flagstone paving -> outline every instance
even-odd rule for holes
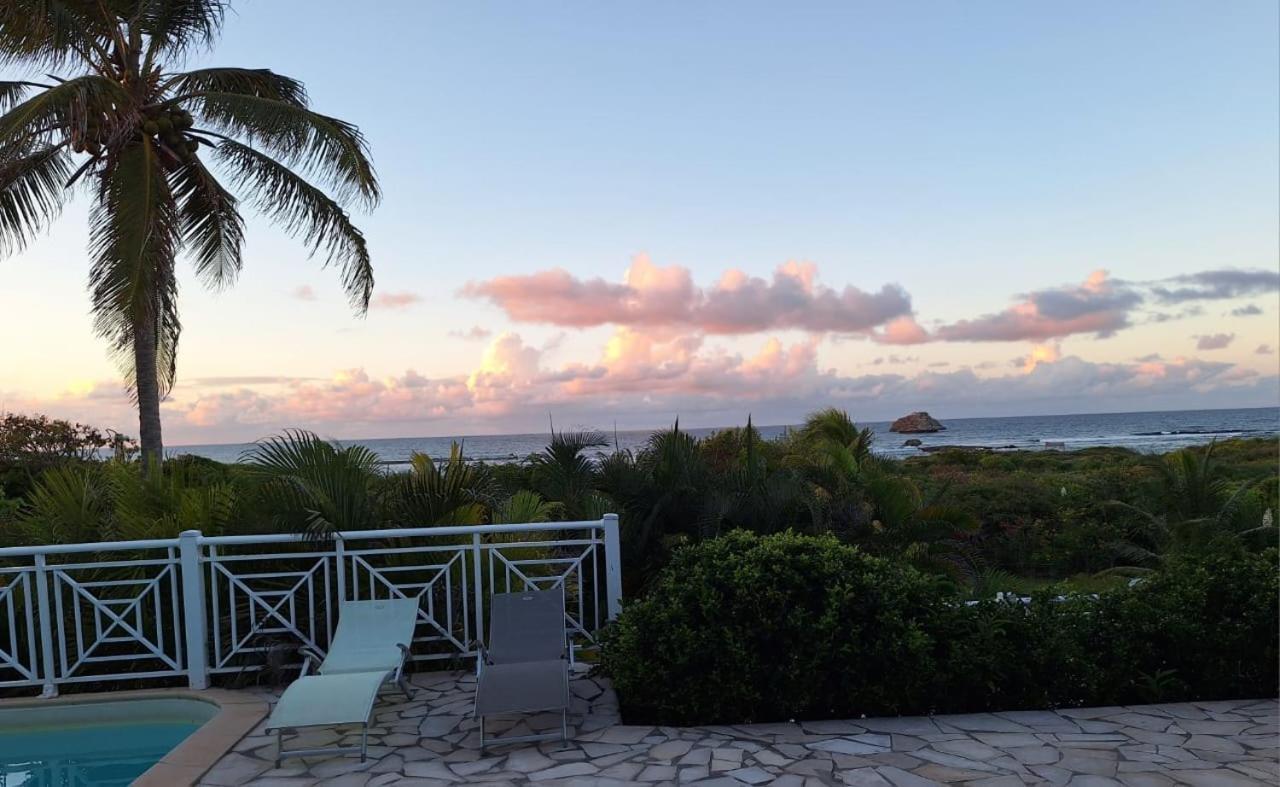
[[[366,764],[351,756],[290,759],[274,769],[275,741],[260,725],[205,775],[200,785],[277,787],[487,784],[528,785],[596,785],[655,784],[913,787],[942,784],[1000,787],[1025,784],[1132,787],[1270,785],[1280,784],[1280,703],[1273,699],[1077,709],[685,728],[621,725],[615,695],[607,682],[578,671],[572,683],[571,740],[501,746],[480,751],[477,725],[470,715],[475,677],[460,672],[416,674],[411,680],[417,689],[412,702],[389,692],[378,705]],[[493,733],[517,735],[559,728],[558,714],[490,723]],[[291,747],[358,741],[358,732],[309,731]]]

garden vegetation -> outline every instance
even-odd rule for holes
[[[830,408],[776,440],[763,440],[750,423],[699,440],[677,426],[655,433],[640,451],[613,450],[604,434],[555,432],[544,450],[520,462],[492,465],[470,462],[457,445],[448,457],[415,456],[407,470],[388,471],[371,451],[295,430],[262,440],[233,465],[185,455],[143,467],[126,438],[47,419],[11,416],[0,423],[0,546],[172,537],[189,528],[212,535],[295,531],[321,539],[339,531],[444,525],[596,519],[608,511],[620,514],[626,603],[601,652],[602,667],[616,683],[628,720],[649,723],[709,723],[1275,695],[1277,649],[1277,446],[1274,439],[1232,440],[1151,457],[1122,449],[1001,453],[951,450],[895,461],[872,453],[872,433]]]

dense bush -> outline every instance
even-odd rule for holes
[[[927,632],[939,598],[931,580],[913,570],[865,554],[830,537],[807,537],[789,533],[760,537],[739,531],[679,550],[645,598],[628,606],[607,637],[601,664],[628,705],[629,720],[683,724],[718,721],[740,722],[840,715],[855,707],[879,714],[913,709],[925,701],[933,668],[931,639]]]
[[[636,723],[703,724],[902,713],[912,714],[1266,696],[1277,692],[1277,594],[1280,584],[1274,549],[1260,555],[1227,549],[1212,555],[1178,558],[1137,584],[1092,596],[1044,591],[1027,603],[1012,599],[967,603],[909,567],[869,556],[831,539],[787,534],[761,537],[739,532],[678,551],[645,598],[628,605],[605,639],[601,665],[619,691],[627,720]]]

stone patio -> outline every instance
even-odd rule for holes
[[[362,765],[356,757],[290,759],[274,770],[275,740],[258,726],[202,778],[201,785],[276,787],[484,784],[543,785],[683,784],[718,785],[877,785],[888,787],[959,784],[987,787],[1022,785],[1274,785],[1280,782],[1280,703],[1272,699],[1080,709],[687,728],[620,725],[616,697],[606,683],[579,670],[571,684],[574,700],[570,744],[555,741],[478,750],[477,724],[469,717],[475,678],[468,673],[421,673],[412,677],[418,690],[412,702],[390,693],[379,703],[370,737],[370,758]],[[521,734],[558,728],[558,714],[489,724],[496,734]],[[325,745],[344,736],[321,730],[289,744]],[[358,734],[346,734],[344,741],[358,741]]]

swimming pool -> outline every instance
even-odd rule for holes
[[[150,698],[62,704],[36,704],[0,708],[0,785],[7,787],[61,787],[66,784],[88,787],[112,787],[129,784],[220,711],[213,703],[183,698]]]

